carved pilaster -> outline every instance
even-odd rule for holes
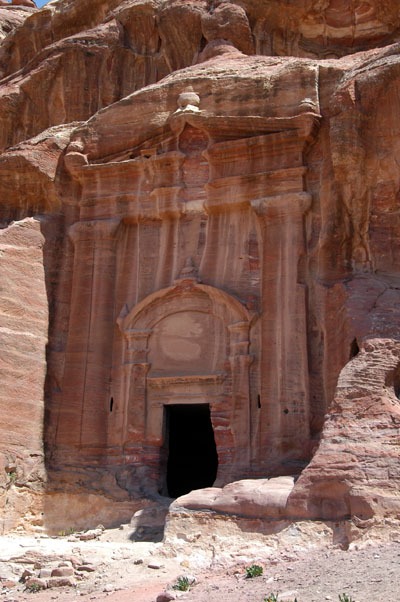
[[[264,433],[265,440],[262,444],[267,448],[271,439],[278,450],[281,445],[289,444],[292,448],[301,447],[309,435],[308,414],[308,369],[307,365],[305,288],[298,281],[298,266],[299,260],[304,251],[304,237],[303,216],[310,206],[311,196],[304,192],[300,192],[252,200],[251,204],[259,219],[262,230],[263,249],[262,296],[262,338],[263,342],[262,363],[261,411],[267,413],[268,433]]]
[[[87,242],[91,242],[94,246],[98,247],[104,243],[116,241],[117,237],[117,230],[120,223],[120,219],[105,219],[103,220],[92,220],[76,222],[68,229],[68,234],[74,245],[75,246]]]
[[[123,432],[123,444],[143,443],[145,436],[146,418],[147,414],[146,407],[147,374],[151,366],[147,361],[148,351],[148,341],[152,331],[148,329],[141,330],[132,329],[123,331],[125,339],[125,347],[123,373],[124,382],[122,387],[123,393],[123,398],[121,401],[121,407],[125,420]]]
[[[57,436],[60,443],[71,443],[78,446],[82,440],[87,444],[103,446],[106,440],[105,432],[107,421],[106,416],[109,406],[109,390],[111,363],[114,312],[115,247],[119,220],[100,220],[87,222],[78,222],[71,227],[68,233],[74,245],[74,264],[73,268],[70,318],[63,386],[63,397],[61,411],[64,415]]]
[[[251,422],[250,409],[250,388],[249,369],[254,357],[248,353],[249,347],[249,322],[237,322],[228,326],[230,337],[230,354],[229,359],[231,368],[232,380],[232,416],[231,421],[235,444],[235,469],[239,474],[241,469],[248,469],[250,457],[251,445],[251,430],[250,426]]]
[[[127,396],[126,405],[126,427],[124,440],[124,444],[143,443],[145,439],[146,415],[146,401],[147,375],[150,368],[151,364],[144,362],[135,362],[125,365],[125,371]]]
[[[124,333],[126,340],[125,363],[128,364],[146,362],[148,353],[148,339],[152,332],[149,328],[145,330],[126,330]]]
[[[311,202],[311,195],[305,192],[296,192],[251,200],[251,206],[259,218],[273,222],[290,222],[299,220],[302,224],[303,217],[306,211],[310,208]]]

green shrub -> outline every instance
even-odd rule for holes
[[[63,537],[74,534],[75,533],[75,529],[72,527],[71,527],[66,530],[62,530],[58,532],[58,536]]]
[[[246,568],[246,572],[245,577],[247,579],[254,578],[262,575],[263,571],[263,568],[258,565],[254,564],[249,567]]]
[[[184,576],[183,577],[179,577],[176,584],[174,586],[173,584],[173,589],[180,591],[188,591],[190,587],[190,583],[188,578]]]
[[[265,597],[264,598],[263,602],[278,602],[278,594],[271,593],[269,596]]]
[[[44,589],[43,585],[42,585],[38,583],[30,583],[25,589],[25,591],[27,591],[30,593],[37,593],[43,589]]]

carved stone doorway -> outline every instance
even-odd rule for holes
[[[153,293],[138,303],[131,311],[125,305],[117,321],[124,336],[120,370],[114,378],[113,399],[119,397],[120,411],[118,425],[114,411],[115,427],[110,423],[110,433],[120,431],[125,456],[131,465],[148,471],[147,481],[157,492],[167,494],[166,476],[167,446],[165,417],[168,411],[164,406],[183,405],[208,405],[218,456],[218,473],[216,481],[219,487],[250,474],[251,433],[250,367],[254,356],[249,352],[251,327],[257,315],[246,308],[239,300],[222,290],[202,283],[188,276],[176,281],[175,285]],[[207,485],[194,484],[197,488],[213,484],[213,479],[207,479]]]
[[[212,486],[216,478],[218,466],[218,458],[210,414],[210,405],[204,404],[181,404],[164,406],[167,449],[168,456],[166,482],[168,495],[174,499],[193,490]]]

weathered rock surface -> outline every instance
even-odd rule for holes
[[[0,0],[0,42],[2,42],[7,35],[24,22],[27,17],[31,15],[36,7],[34,3],[30,0],[15,0],[10,3],[4,0]]]
[[[318,517],[325,520],[350,517],[360,526],[367,526],[374,517],[400,517],[400,498],[399,493],[400,471],[398,456],[400,414],[399,397],[400,386],[399,375],[400,342],[386,339],[369,339],[363,343],[360,353],[345,366],[340,375],[336,392],[326,420],[319,448],[313,459],[301,475],[288,501],[287,510],[288,515],[298,518]]]
[[[59,160],[70,139],[70,134],[78,123],[55,126],[43,132],[34,138],[25,141],[14,147],[10,147],[0,156],[0,193],[2,200],[1,214],[8,220],[12,215],[15,219],[22,218],[27,214],[53,212],[61,208],[60,198],[55,188],[55,182]]]
[[[399,151],[399,57],[400,9],[394,1],[258,2],[59,0],[38,11],[26,0],[23,5],[0,5],[0,23],[6,36],[0,47],[0,182],[3,291],[0,328],[3,332],[4,386],[0,400],[9,421],[0,423],[5,528],[12,528],[23,515],[31,522],[61,529],[59,508],[71,527],[128,520],[142,499],[170,493],[169,436],[174,406],[207,405],[217,460],[209,490],[196,476],[211,461],[212,451],[194,470],[190,453],[175,471],[189,489],[203,489],[180,498],[183,506],[267,519],[369,519],[398,514],[397,426],[400,323]],[[177,430],[201,431],[199,418]],[[46,478],[43,460],[43,436],[47,445]],[[49,495],[42,501],[44,479]]]
[[[223,489],[213,488],[196,490],[176,499],[171,509],[173,511],[175,507],[182,507],[195,510],[204,509],[210,509],[217,512],[240,515],[246,517],[255,517],[271,519],[281,519],[287,516],[286,507],[288,498],[293,489],[294,483],[292,477],[279,477],[270,479],[245,480],[228,484]]]
[[[46,348],[49,316],[43,255],[45,220],[28,218],[0,231],[1,325],[0,329],[1,349],[0,367],[2,386],[0,401],[0,411],[2,418],[0,422],[0,503],[3,531],[15,527],[22,518],[37,525],[43,523],[43,492],[46,479],[43,460],[44,385],[46,373]]]

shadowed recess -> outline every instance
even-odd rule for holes
[[[210,415],[210,409],[208,404],[167,405],[166,410],[167,437],[169,448],[167,471],[167,485],[169,496],[175,498],[197,489],[212,486],[215,480],[218,466],[218,459]]]

